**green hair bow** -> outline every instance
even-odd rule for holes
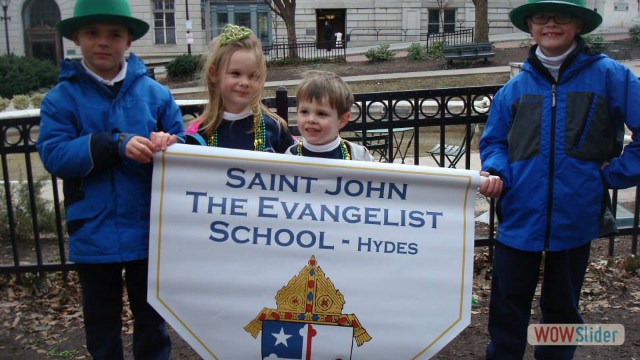
[[[251,30],[245,27],[231,24],[227,24],[224,29],[220,36],[219,40],[221,45],[225,45],[244,39],[248,37],[252,34]]]

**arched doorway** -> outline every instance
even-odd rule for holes
[[[61,39],[56,32],[55,25],[61,18],[59,7],[54,0],[30,0],[24,6],[22,16],[24,26],[25,40],[25,51],[26,55],[43,60],[51,60],[57,67],[62,56],[62,44]]]

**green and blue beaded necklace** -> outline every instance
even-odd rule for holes
[[[344,139],[340,139],[340,145],[339,145],[341,153],[341,158],[344,160],[349,160],[352,158],[351,157]],[[303,147],[303,142],[304,141],[300,140],[297,145],[296,152],[297,152],[297,156],[304,156],[302,155]]]
[[[265,123],[262,117],[262,114],[260,110],[256,110],[253,114],[254,141],[254,151],[265,152],[266,132]],[[218,133],[217,128],[207,141],[207,145],[211,147],[218,147]]]

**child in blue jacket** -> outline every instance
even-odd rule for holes
[[[58,23],[56,27],[60,34],[80,47],[83,57],[81,61],[63,61],[58,85],[46,95],[41,106],[41,119],[37,148],[46,170],[64,180],[64,199],[69,240],[69,259],[76,263],[83,294],[83,310],[87,349],[94,359],[123,359],[123,347],[121,338],[123,281],[126,285],[131,309],[134,316],[133,355],[135,359],[170,359],[170,342],[163,320],[147,302],[147,278],[152,162],[153,153],[164,150],[179,139],[175,136],[184,133],[181,112],[168,90],[147,76],[145,64],[133,54],[124,56],[133,41],[143,36],[150,29],[148,24],[131,16],[130,6],[126,0],[78,0],[74,8],[74,16]]]
[[[598,13],[584,6],[584,0],[528,0],[527,4],[519,6],[510,12],[510,20],[517,28],[531,34],[535,43],[523,67],[523,71],[512,79],[495,95],[488,121],[480,141],[480,153],[483,170],[501,178],[504,186],[498,204],[499,226],[494,255],[489,320],[490,343],[487,349],[487,359],[522,359],[525,351],[532,302],[542,267],[541,314],[540,324],[579,324],[583,322],[580,312],[579,299],[589,257],[591,241],[616,229],[609,207],[609,188],[624,188],[640,184],[640,82],[628,68],[602,54],[592,51],[581,37],[599,26],[603,19]],[[572,359],[576,346],[540,346],[534,348],[535,359]],[[622,150],[625,124],[632,132],[632,142]]]

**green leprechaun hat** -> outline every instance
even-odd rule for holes
[[[536,13],[544,12],[555,13],[561,13],[571,15],[583,21],[583,27],[580,35],[589,33],[597,28],[601,24],[603,19],[597,12],[585,7],[585,0],[528,0],[527,4],[522,5],[514,9],[509,13],[509,17],[514,26],[520,30],[529,33],[527,19]]]
[[[127,0],[78,0],[74,7],[73,17],[56,23],[56,30],[64,37],[68,39],[72,39],[73,31],[86,24],[118,24],[123,25],[129,28],[131,32],[133,40],[137,40],[146,34],[149,29],[149,25],[145,22],[139,19],[132,17],[130,5]]]

